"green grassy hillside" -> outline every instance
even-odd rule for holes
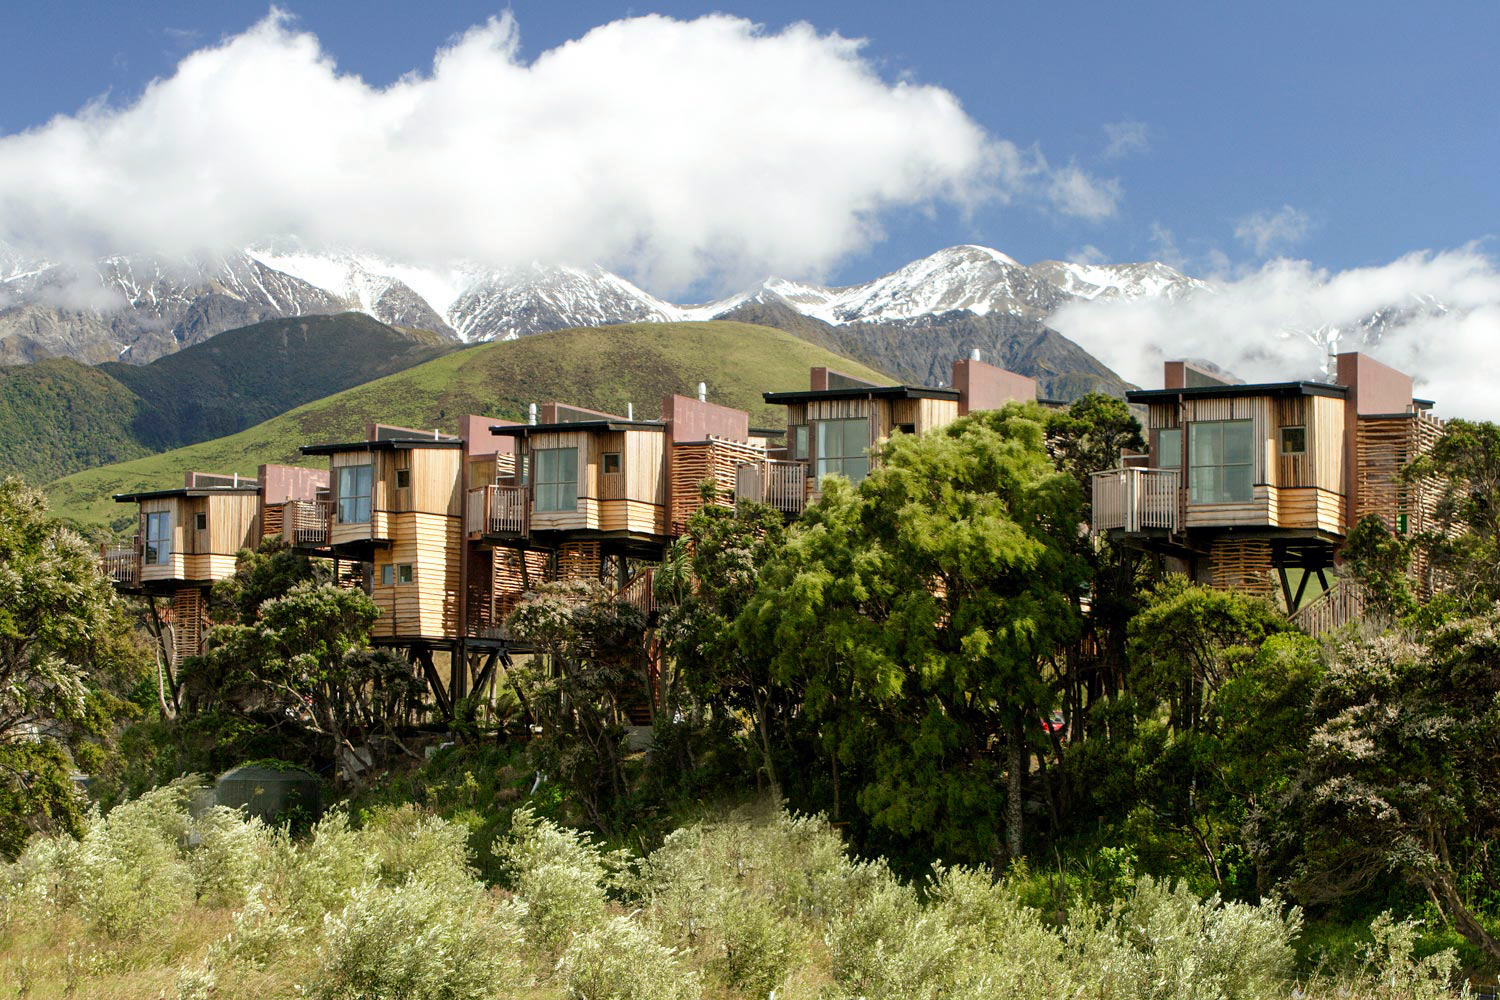
[[[444,355],[459,346],[429,333],[397,330],[360,313],[275,320],[229,331],[144,366],[114,363],[91,367],[64,358],[0,369],[0,475],[15,473],[39,483],[82,469],[162,451],[240,431],[298,405]]]
[[[128,527],[132,516],[109,499],[114,492],[177,485],[188,470],[253,473],[261,462],[304,462],[297,449],[303,444],[359,439],[367,423],[380,422],[452,431],[466,413],[522,420],[529,403],[558,400],[621,414],[631,402],[638,418],[657,417],[662,394],[693,394],[699,381],[709,384],[709,400],[749,410],[753,425],[784,423],[784,408],[765,404],[761,392],[806,387],[809,366],[827,365],[855,375],[888,381],[881,373],[776,330],[739,323],[711,323],[643,324],[562,331],[468,348],[308,404],[230,436],[70,475],[48,486],[53,512],[86,524]]]

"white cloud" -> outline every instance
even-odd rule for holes
[[[1289,205],[1284,205],[1275,212],[1258,212],[1245,216],[1237,222],[1234,233],[1236,238],[1257,256],[1264,257],[1277,252],[1283,252],[1305,240],[1312,229],[1311,220],[1307,214]]]
[[[1447,252],[1411,254],[1382,266],[1331,272],[1302,261],[1278,259],[1239,279],[1216,282],[1211,291],[1176,302],[1141,300],[1070,304],[1051,316],[1048,322],[1127,379],[1145,387],[1160,387],[1164,360],[1191,358],[1209,359],[1251,382],[1321,377],[1331,352],[1358,349],[1418,378],[1418,394],[1436,399],[1441,414],[1500,419],[1500,395],[1494,391],[1494,373],[1500,360],[1500,265],[1471,247]],[[1382,310],[1407,310],[1406,323],[1383,334],[1376,343],[1364,344],[1359,322]]]
[[[1100,221],[1115,214],[1121,195],[1120,183],[1114,179],[1095,179],[1074,165],[1052,171],[1047,189],[1054,206],[1065,214],[1076,216],[1091,221]]]
[[[1147,126],[1143,122],[1127,120],[1102,126],[1106,143],[1101,155],[1106,160],[1120,159],[1135,154],[1142,154],[1151,150]]]
[[[1087,244],[1067,254],[1067,260],[1072,263],[1087,265],[1102,265],[1112,263],[1112,259],[1098,246],[1091,244]]]
[[[815,277],[879,237],[881,215],[892,208],[1034,200],[1095,218],[1118,198],[1117,186],[1090,191],[1090,179],[1075,167],[1053,172],[1039,153],[989,135],[942,88],[882,79],[855,41],[799,24],[773,34],[743,19],[718,14],[686,22],[655,16],[616,21],[523,63],[515,23],[508,14],[472,29],[436,55],[432,69],[379,88],[338,69],[316,40],[275,11],[265,21],[217,46],[195,51],[127,107],[95,106],[0,140],[0,239],[55,255],[117,252],[193,253],[294,234],[307,246],[349,247],[424,263],[599,262],[670,293],[704,277],[730,283],[771,271]]]

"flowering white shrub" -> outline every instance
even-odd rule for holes
[[[368,997],[390,1000],[468,1000],[492,996],[498,988],[517,980],[516,952],[521,939],[512,907],[489,906],[477,882],[463,888],[451,884],[438,886],[417,878],[396,886],[365,885],[355,890],[342,910],[326,917],[319,951],[320,969],[308,992],[322,1000]]]
[[[193,839],[198,844],[189,854],[188,859],[198,900],[210,906],[237,907],[244,904],[248,892],[262,877],[273,852],[273,833],[257,818],[247,819],[240,811],[215,806],[193,821]]]
[[[409,804],[398,808],[381,810],[364,826],[362,838],[374,852],[378,862],[380,879],[387,884],[400,884],[418,876],[432,885],[461,884],[472,881],[474,874],[467,828],[424,812]]]
[[[516,895],[527,905],[525,922],[529,938],[545,946],[554,948],[566,942],[570,936],[594,926],[604,917],[607,884],[620,859],[606,857],[576,831],[565,829],[524,807],[514,813],[510,835],[498,839],[492,852],[510,873]]]
[[[571,1000],[686,1000],[700,996],[699,977],[680,963],[674,950],[664,947],[640,923],[625,917],[614,917],[575,936],[562,956],[558,970]]]

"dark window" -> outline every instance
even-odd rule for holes
[[[1306,428],[1302,426],[1282,427],[1280,433],[1280,450],[1282,455],[1291,455],[1304,454],[1306,450]]]
[[[602,454],[602,470],[604,474],[617,474],[621,472],[622,468],[622,457],[621,453],[615,452],[610,452]]]
[[[827,475],[843,475],[855,484],[861,481],[869,472],[869,421],[865,418],[825,420],[816,423],[817,459],[816,475],[819,479]]]
[[[403,488],[408,488],[410,484],[410,469],[397,469],[395,475],[396,482],[395,484],[398,489]]]
[[[792,425],[788,430],[788,458],[794,461],[807,461],[810,457],[810,430],[809,425]]]
[[[366,523],[370,521],[372,471],[369,465],[344,466],[338,469],[337,494],[337,518],[340,523]]]
[[[398,564],[396,567],[397,584],[410,584],[414,582],[414,572],[412,564]]]
[[[1200,503],[1247,502],[1252,499],[1253,428],[1250,420],[1200,421],[1189,424],[1190,501]]]
[[[381,584],[384,586],[390,586],[394,585],[394,566],[391,564],[385,564],[381,566]]]
[[[894,430],[903,433],[911,435],[915,435],[917,426],[913,423],[899,423],[894,425]]]
[[[200,531],[206,530],[208,525],[208,520],[206,512],[199,512],[195,514],[195,530]]]
[[[171,555],[171,513],[167,511],[147,513],[146,518],[146,530],[144,542],[144,563],[148,565],[158,564],[167,562]]]
[[[535,466],[535,510],[540,511],[573,511],[577,509],[577,447],[571,448],[545,449],[534,452]]]

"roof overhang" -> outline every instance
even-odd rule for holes
[[[112,497],[116,502],[131,503],[154,499],[183,498],[240,495],[259,495],[259,485],[248,485],[236,487],[198,487],[188,488],[180,487],[162,490],[116,494]]]
[[[491,425],[490,430],[493,435],[519,437],[526,437],[536,433],[558,433],[574,431],[595,431],[608,432],[632,430],[665,432],[666,424],[659,421],[640,421],[608,419],[583,421],[568,421],[544,424]]]
[[[960,400],[959,390],[930,387],[900,385],[816,390],[803,390],[780,392],[766,392],[762,394],[765,401],[769,403],[787,404],[829,399],[861,399],[866,398],[889,399],[931,399]]]
[[[301,453],[307,455],[328,455],[336,453],[389,451],[423,449],[462,449],[464,442],[456,438],[426,439],[414,438],[412,439],[387,439],[346,443],[309,445],[300,447]]]
[[[1320,396],[1346,399],[1349,390],[1346,386],[1315,382],[1298,381],[1294,382],[1259,384],[1242,384],[1223,386],[1204,386],[1149,390],[1131,390],[1126,393],[1126,400],[1133,403],[1146,403],[1168,401],[1180,398],[1239,398],[1259,396],[1293,397],[1298,396]]]

